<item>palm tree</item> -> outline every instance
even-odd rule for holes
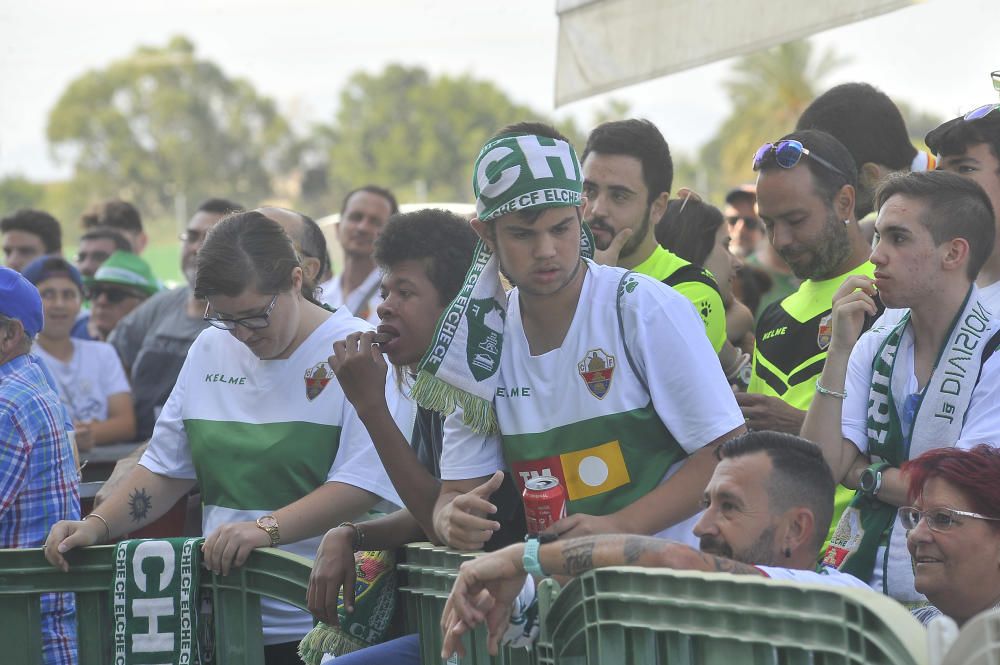
[[[799,40],[741,57],[734,65],[731,75],[723,84],[730,98],[733,110],[720,127],[716,135],[702,150],[702,163],[717,173],[721,181],[713,184],[713,189],[723,190],[731,185],[751,179],[751,159],[755,150],[764,142],[774,140],[792,131],[800,114],[822,90],[821,81],[848,60],[829,50],[817,54],[809,41]]]

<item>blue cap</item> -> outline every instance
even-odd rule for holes
[[[20,320],[28,337],[34,338],[43,327],[43,312],[41,298],[37,289],[21,274],[9,268],[0,267],[0,315]]]
[[[74,283],[82,294],[84,290],[82,278],[78,269],[63,258],[58,256],[43,256],[33,261],[20,272],[30,282],[37,287],[39,283],[51,277],[66,277]]]

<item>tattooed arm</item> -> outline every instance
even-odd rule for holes
[[[700,552],[686,545],[652,537],[620,534],[602,534],[543,544],[539,551],[539,560],[544,571],[553,576],[577,575],[595,568],[629,565],[644,567],[754,575],[764,574],[754,566]],[[526,576],[522,560],[525,545],[516,544],[495,552],[480,556],[463,564],[446,604],[441,623],[444,640],[442,656],[446,658],[460,648],[460,637],[470,627],[485,622],[488,628],[490,653],[495,653],[510,616],[511,604],[523,587]],[[492,602],[485,602],[485,596],[492,597]]]
[[[79,521],[60,521],[53,526],[44,545],[46,558],[55,566],[67,572],[69,567],[62,554],[74,548],[106,543],[125,533],[136,530],[158,519],[195,485],[196,480],[171,478],[154,473],[142,466],[137,467],[122,481],[113,494],[93,512],[105,521],[96,517]]]
[[[646,567],[658,567],[682,570],[699,570],[709,572],[762,575],[756,567],[732,560],[703,553],[683,544],[646,536],[612,534],[578,538],[562,542],[557,541],[540,547],[539,559],[543,569],[550,575],[577,575],[595,568],[630,565]],[[517,556],[517,565],[522,570],[520,556]]]

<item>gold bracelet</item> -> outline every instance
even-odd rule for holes
[[[84,520],[90,517],[98,518],[104,525],[106,530],[106,543],[110,543],[111,539],[111,530],[109,525],[105,518],[98,514],[93,512],[83,517]]]
[[[815,387],[816,392],[820,394],[836,398],[842,400],[846,399],[847,396],[846,389],[842,392],[840,392],[828,389],[821,385],[817,379]]]

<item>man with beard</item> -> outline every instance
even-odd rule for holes
[[[824,366],[832,330],[831,300],[835,291],[851,275],[873,276],[874,267],[868,260],[870,250],[857,223],[855,195],[858,174],[851,153],[831,135],[815,130],[804,130],[763,145],[754,158],[753,167],[760,172],[757,184],[758,208],[773,247],[803,282],[795,293],[768,306],[758,317],[752,377],[747,392],[736,394],[749,428],[798,433],[814,396],[817,380]],[[843,487],[837,492],[835,521],[852,498],[853,492]]]
[[[591,132],[582,156],[584,207],[584,219],[590,225],[597,248],[604,252],[598,259],[651,277],[672,287],[692,302],[704,322],[709,339],[715,351],[721,355],[726,339],[725,309],[715,279],[705,270],[677,256],[657,243],[654,228],[666,210],[673,178],[673,167],[668,145],[657,127],[644,118],[602,123]],[[723,366],[732,377],[737,358],[727,358]]]
[[[754,169],[760,171],[757,185],[758,207],[772,246],[803,282],[795,293],[768,306],[758,317],[752,377],[747,393],[736,396],[751,429],[767,429],[797,434],[814,395],[816,380],[821,372],[830,340],[832,294],[850,274],[872,275],[874,269],[868,258],[870,251],[859,229],[855,214],[856,167],[848,150],[829,134],[811,129],[788,135],[777,142],[764,144],[754,159]]]
[[[774,432],[753,432],[725,442],[715,452],[720,460],[703,494],[704,511],[692,530],[700,540],[699,549],[671,541],[629,534],[601,534],[538,545],[520,543],[463,563],[441,618],[445,640],[442,658],[461,650],[461,634],[483,621],[488,625],[490,651],[494,654],[501,638],[521,640],[530,630],[532,621],[522,621],[521,610],[530,606],[534,588],[528,572],[537,578],[549,575],[574,576],[595,568],[624,565],[754,575],[807,583],[868,588],[861,580],[831,568],[815,566],[832,515],[834,483],[829,466],[816,446],[798,437]],[[493,602],[484,602],[484,592],[492,597]]]
[[[151,434],[156,418],[170,393],[189,349],[195,338],[208,324],[203,321],[205,302],[194,298],[193,291],[196,265],[195,258],[209,230],[226,214],[242,209],[238,204],[222,199],[211,199],[204,202],[193,215],[180,239],[182,243],[181,266],[188,284],[152,297],[118,323],[108,340],[117,350],[131,381],[135,401],[137,436],[140,440],[148,439]]]

